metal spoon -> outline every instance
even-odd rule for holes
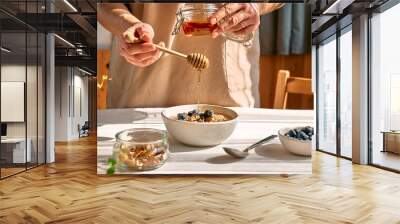
[[[249,154],[249,150],[253,149],[262,144],[272,140],[273,139],[277,137],[277,135],[271,135],[253,144],[242,151],[237,149],[225,147],[223,147],[224,151],[231,156],[237,158],[244,158],[248,156]]]

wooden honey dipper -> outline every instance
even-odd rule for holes
[[[204,55],[200,53],[194,53],[187,55],[181,53],[155,44],[153,44],[155,47],[164,52],[177,56],[181,57],[186,59],[188,63],[194,67],[196,69],[200,71],[209,67],[209,62],[208,58]],[[124,34],[124,38],[126,43],[140,43],[144,41],[142,41],[136,38],[135,38],[133,34]]]

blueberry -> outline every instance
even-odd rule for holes
[[[205,117],[205,113],[200,113],[198,114],[201,120],[202,118],[204,120],[206,116]]]
[[[295,138],[297,135],[297,134],[296,130],[292,129],[291,130],[290,129],[288,133],[289,137],[291,137]]]
[[[296,138],[301,139],[303,134],[305,133],[300,130],[297,130],[297,133]]]
[[[309,126],[305,127],[301,130],[309,136],[313,135],[314,133],[314,131],[312,127]]]
[[[178,120],[185,120],[186,118],[186,113],[178,113],[177,118],[178,116]]]
[[[205,118],[209,118],[213,116],[213,111],[209,110],[205,110],[204,114]]]
[[[193,111],[189,111],[188,114],[189,116],[193,116],[197,114],[197,110],[191,110]]]
[[[299,139],[306,140],[310,139],[309,138],[309,136],[302,131],[298,132],[299,133],[298,137],[299,135]]]

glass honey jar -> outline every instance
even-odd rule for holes
[[[125,170],[142,171],[155,169],[163,165],[169,157],[169,147],[168,143],[167,132],[162,130],[147,128],[135,128],[122,131],[116,134],[116,142],[113,148],[113,156],[116,161],[118,169]]]
[[[218,10],[216,4],[208,4],[198,3],[200,4],[185,3],[183,7],[179,9],[176,15],[177,16],[177,20],[173,34],[178,34],[182,30],[185,36],[192,36],[209,35],[217,28],[217,24],[211,25],[209,18],[212,14]]]
[[[218,24],[211,25],[209,18],[220,8],[221,4],[207,3],[185,3],[184,6],[179,9],[176,14],[177,19],[174,28],[172,35],[177,35],[182,31],[185,36],[195,36],[210,35],[217,27],[218,29]],[[222,35],[226,38],[233,41],[241,43],[245,45],[249,45],[255,35],[252,33],[245,35],[236,35],[225,31]]]

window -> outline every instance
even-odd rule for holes
[[[372,65],[371,78],[371,92],[370,105],[371,103],[370,119],[372,123],[370,132],[372,144],[370,159],[373,164],[397,170],[400,170],[400,133],[396,133],[400,130],[400,66],[398,54],[400,51],[400,46],[398,42],[400,38],[400,31],[396,28],[400,19],[400,5],[397,5],[379,14],[374,15],[371,19],[371,54]]]
[[[318,48],[317,60],[318,74],[318,95],[317,100],[318,126],[318,149],[322,151],[334,154],[348,159],[352,159],[352,67],[352,27],[351,24],[341,30],[336,34],[321,43]]]
[[[372,8],[358,8],[360,17],[345,14],[329,27],[315,32],[313,40],[319,48],[316,55],[317,69],[317,128],[317,146],[319,150],[335,154],[339,156],[361,162],[365,162],[366,151],[368,148],[368,163],[382,168],[386,168],[400,172],[400,64],[398,59],[400,32],[397,28],[400,20],[400,5],[397,1],[389,0],[383,4]],[[353,104],[359,106],[361,122],[365,122],[365,116],[368,112],[368,136],[365,129],[353,131],[352,125]],[[362,91],[369,90],[361,97],[353,98],[352,89],[354,84]],[[352,142],[353,134],[357,134],[360,138],[360,148],[353,148]],[[354,58],[360,74],[353,75],[353,55],[360,58]],[[353,52],[352,42],[359,43],[360,49],[354,48],[357,52]],[[324,40],[325,36],[337,34],[331,41]],[[353,153],[359,158],[352,158]],[[355,24],[357,24],[357,29],[353,30]]]
[[[340,148],[341,156],[352,158],[352,36],[351,25],[349,27],[345,29],[340,37],[340,144],[341,144]]]
[[[0,145],[0,179],[10,176],[45,163],[45,68],[44,68],[46,56],[45,49],[46,40],[44,34],[12,16],[14,12],[9,14],[2,11],[0,15],[5,22],[0,23],[0,91],[1,95],[0,114],[0,121],[2,128],[2,137]],[[40,13],[42,9],[43,1],[36,1],[32,2],[22,1],[1,1],[0,7],[4,7],[8,10],[17,10],[19,16],[23,17],[31,13]]]
[[[318,118],[318,149],[324,151],[331,153],[336,153],[336,83],[336,78],[337,74],[336,69],[336,40],[335,37],[323,44],[319,45],[318,50],[318,58],[317,56],[318,64],[318,88],[317,92],[318,96],[317,98]]]

